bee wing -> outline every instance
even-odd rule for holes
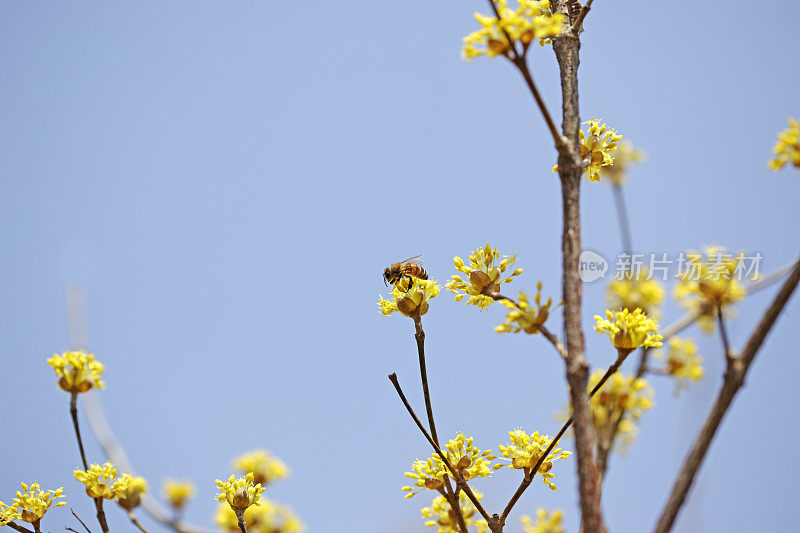
[[[423,263],[423,259],[422,259],[424,254],[420,254],[420,255],[415,256],[400,262],[401,264],[406,263],[411,263],[415,264],[420,265]]]

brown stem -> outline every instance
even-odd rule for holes
[[[423,434],[429,443],[442,460],[447,469],[452,473],[453,478],[457,480],[458,487],[463,490],[478,511],[487,522],[492,523],[492,517],[488,514],[466,482],[449,461],[437,443],[433,439],[416,414],[408,401],[399,383],[396,373],[392,373],[388,377],[394,386],[403,404],[417,426]]]
[[[581,251],[580,201],[580,188],[582,169],[578,158],[570,157],[566,153],[578,154],[578,132],[580,124],[578,98],[578,71],[580,42],[576,34],[566,33],[553,39],[553,46],[560,69],[562,96],[562,126],[570,151],[559,153],[558,170],[562,186],[563,222],[562,242],[564,325],[568,356],[566,372],[573,409],[579,492],[583,526],[586,533],[602,533],[605,529],[600,508],[599,478],[594,458],[595,434],[588,397],[585,393],[589,374],[589,366],[584,356],[584,341],[581,323],[582,282],[579,276],[579,258]],[[555,12],[567,14],[568,10],[566,2],[558,1],[553,4]]]
[[[14,522],[9,522],[5,525],[19,532],[23,533],[34,533],[34,532]]]
[[[242,533],[247,533],[246,528],[246,526],[244,518],[244,510],[235,510],[235,513],[237,517],[237,523],[241,532]]]
[[[526,475],[500,516],[500,520],[504,522],[521,496],[532,482],[539,469],[550,453],[573,422],[573,417],[570,417],[565,423],[542,454],[528,475]],[[592,389],[588,396],[589,399],[595,395],[606,382],[618,369],[630,352],[625,352],[619,351],[617,359],[607,370],[603,376]]]
[[[75,513],[74,509],[70,509],[72,515],[76,518],[86,531],[88,533],[92,533],[89,529],[79,516]]]
[[[690,326],[700,317],[704,315],[714,306],[710,303],[705,303],[698,309],[685,314],[675,322],[664,329],[662,333],[664,342]],[[749,284],[745,289],[748,296],[780,280],[800,262],[795,262],[775,270],[757,281]],[[607,469],[609,455],[618,432],[619,426],[625,414],[625,410],[623,410],[611,431],[607,447],[598,451],[598,464],[601,468],[600,473],[603,480]],[[640,379],[645,373],[668,374],[660,369],[648,367],[647,363],[651,349],[643,347],[635,376]]]
[[[573,25],[575,35],[577,36],[582,30],[582,25],[584,20],[591,8],[592,0],[587,0],[586,4],[582,7],[578,16],[576,20]]]
[[[131,522],[143,533],[149,533],[148,531],[135,516],[132,511],[128,511],[128,516]]]
[[[433,440],[439,445],[439,441],[435,425],[429,389],[426,366],[425,351],[424,347],[425,333],[422,326],[421,317],[414,317],[415,331],[415,338],[417,346],[421,379],[427,417],[430,430]]]
[[[724,350],[726,361],[731,361],[734,357],[732,352],[731,352],[729,339],[726,328],[723,314],[722,305],[719,303],[717,303],[716,308],[716,314],[719,326],[720,334]]]
[[[420,372],[427,417],[433,441],[438,445],[439,441],[435,425],[428,383],[424,345],[425,335],[421,320],[421,316],[418,314],[414,317],[415,331],[415,337],[418,353]],[[451,507],[461,533],[467,533],[467,527],[462,514],[459,500],[452,487],[447,477],[445,480],[445,496]]]
[[[669,533],[693,483],[696,475],[704,459],[715,434],[734,397],[743,384],[748,370],[763,342],[800,281],[800,262],[798,262],[751,335],[741,354],[729,359],[723,383],[716,400],[710,411],[703,427],[694,442],[675,481],[669,498],[654,529],[654,533]]]
[[[108,533],[109,529],[103,507],[103,498],[94,498],[95,506],[97,511],[96,515],[102,531],[104,533]]]
[[[542,334],[554,347],[559,354],[564,359],[568,358],[566,349],[553,333],[548,330],[544,325],[541,325],[539,329]],[[503,300],[508,301],[515,305],[518,309],[522,310],[518,303],[513,299],[498,293],[495,293],[490,296],[496,301]]]
[[[555,147],[559,154],[573,159],[578,161],[577,150],[572,152],[562,136],[559,132],[545,104],[533,79],[524,57],[519,56],[511,61],[516,66],[526,83],[545,121],[549,131],[554,141]]]
[[[77,394],[79,393],[72,391],[70,398],[70,413],[79,448],[81,458],[84,470],[88,470],[89,468],[86,458],[78,421],[77,404]]]

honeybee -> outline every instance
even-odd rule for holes
[[[393,285],[401,281],[404,277],[417,278],[424,280],[428,280],[428,275],[425,269],[421,266],[422,260],[422,254],[399,262],[395,263],[384,269],[383,276],[384,282],[388,287],[389,283]]]

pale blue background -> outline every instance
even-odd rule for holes
[[[541,278],[546,293],[559,298],[560,202],[551,141],[517,74],[501,60],[460,61],[460,38],[475,27],[471,13],[488,8],[482,1],[409,0],[402,2],[0,2],[0,247],[2,251],[0,353],[3,369],[0,498],[9,499],[21,479],[65,487],[71,505],[88,520],[93,512],[69,472],[79,464],[67,411],[67,395],[58,390],[45,358],[68,347],[64,297],[67,286],[87,287],[90,346],[107,367],[103,404],[134,463],[155,489],[165,475],[194,478],[200,490],[187,515],[195,523],[211,524],[215,477],[226,476],[234,454],[266,446],[292,466],[293,477],[270,490],[271,497],[294,506],[313,532],[424,532],[419,510],[427,499],[404,500],[400,491],[409,462],[430,452],[407,416],[385,375],[396,370],[411,399],[421,408],[411,321],[381,318],[375,305],[384,265],[423,252],[430,275],[444,281],[452,272],[452,256],[489,241],[518,256],[526,271],[515,287],[531,289]],[[713,242],[763,254],[768,271],[798,257],[798,172],[770,173],[765,166],[776,135],[799,110],[798,2],[646,2],[597,0],[585,26],[580,74],[582,117],[600,116],[648,152],[648,162],[633,172],[627,192],[637,250],[674,253]],[[676,531],[796,531],[798,520],[797,330],[800,302],[794,297],[721,429]],[[464,308],[444,294],[426,315],[432,394],[442,436],[466,430],[485,448],[496,448],[511,427],[557,431],[552,415],[566,404],[562,364],[541,338],[493,334],[503,310]],[[604,511],[613,532],[649,531],[718,385],[722,364],[717,338],[700,339],[709,379],[675,400],[670,382],[655,380],[657,408],[643,418],[640,437],[627,458],[614,457],[605,490]],[[585,183],[583,208],[585,245],[611,256],[621,247],[608,185]],[[560,489],[554,494],[537,481],[509,521],[511,532],[520,531],[518,516],[541,506],[565,508],[570,532],[577,530],[574,458],[555,468]],[[590,317],[603,309],[603,283],[586,286],[585,324],[590,361],[603,367],[613,358],[606,341],[589,330]],[[553,51],[535,48],[532,67],[547,103],[558,116],[559,92]],[[729,330],[740,348],[774,289],[747,300]],[[474,485],[497,510],[513,492],[519,478],[506,470]],[[45,520],[48,531],[76,525],[65,509]],[[118,512],[110,512],[116,530],[131,527]],[[665,323],[681,314],[670,302]],[[91,442],[87,452],[98,461],[99,449]]]

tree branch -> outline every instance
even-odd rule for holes
[[[442,460],[444,464],[457,481],[458,487],[462,489],[484,519],[491,524],[493,519],[487,512],[463,478],[449,461],[417,416],[407,399],[401,388],[396,373],[392,373],[388,377],[394,386],[403,404],[417,426],[423,434],[429,443]]]
[[[418,312],[413,318],[415,327],[415,338],[418,350],[420,373],[427,416],[431,434],[433,441],[438,445],[439,441],[435,425],[427,375],[424,344],[425,334],[421,321],[421,317]],[[445,494],[444,495],[450,505],[459,528],[462,533],[468,533],[467,527],[462,514],[459,500],[450,483],[449,479],[445,478],[444,483]]]
[[[743,384],[749,368],[766,337],[800,281],[800,262],[798,262],[751,335],[741,354],[729,360],[722,387],[701,431],[696,438],[674,483],[670,496],[654,529],[654,533],[668,533],[672,528],[678,514],[684,503],[698,471],[723,418],[729,408],[734,397]]]
[[[562,186],[563,225],[562,244],[564,323],[567,351],[566,375],[573,407],[574,427],[582,522],[585,533],[600,533],[605,531],[600,506],[600,492],[598,473],[594,460],[595,434],[588,397],[585,393],[588,381],[589,366],[584,356],[584,342],[581,322],[582,282],[579,276],[579,257],[581,252],[580,187],[582,172],[580,161],[560,151],[558,163],[558,170]],[[553,47],[560,69],[562,96],[562,127],[571,153],[579,154],[579,138],[578,71],[580,42],[577,34],[563,33],[553,39]],[[562,0],[553,3],[554,12],[568,14],[568,4]]]

